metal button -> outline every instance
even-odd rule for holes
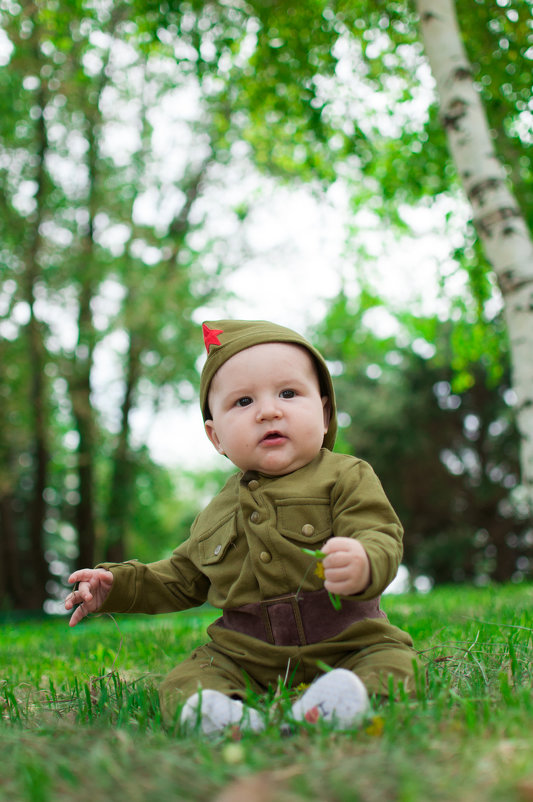
[[[214,554],[215,556],[219,554],[221,552],[222,548],[222,547],[220,544],[216,546],[214,550]]]
[[[315,528],[313,525],[309,524],[304,524],[301,530],[301,533],[305,536],[309,537],[313,535],[315,532]]]
[[[255,479],[249,481],[248,486],[248,487],[250,491],[254,491],[258,489],[259,485],[259,481]]]
[[[264,551],[260,553],[260,558],[263,563],[268,563],[272,560],[271,554],[265,551]]]
[[[259,522],[260,518],[260,513],[257,511],[253,511],[250,516],[250,520],[252,523],[256,523]]]

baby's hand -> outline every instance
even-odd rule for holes
[[[87,615],[98,610],[102,605],[110,592],[113,581],[113,573],[104,569],[81,569],[73,573],[68,580],[69,584],[79,583],[78,588],[72,591],[65,600],[65,609],[70,610],[77,604],[79,605],[70,618],[69,625],[74,626]]]
[[[347,537],[331,537],[321,549],[326,556],[323,560],[323,564],[325,575],[325,587],[330,593],[344,595],[352,595],[364,591],[370,583],[370,564],[366,551],[358,540]]]

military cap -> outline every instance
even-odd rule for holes
[[[337,429],[337,421],[335,395],[330,373],[322,354],[300,334],[288,328],[266,321],[231,320],[207,321],[202,324],[205,347],[208,355],[201,374],[200,395],[200,403],[204,420],[211,418],[208,403],[209,387],[216,372],[227,360],[242,350],[263,343],[276,342],[294,344],[306,348],[313,358],[318,374],[321,394],[329,397],[331,412],[330,424],[323,443],[324,447],[333,450]]]

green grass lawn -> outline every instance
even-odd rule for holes
[[[360,729],[340,734],[308,725],[290,737],[282,736],[275,721],[262,735],[246,735],[238,742],[228,735],[212,740],[166,732],[161,726],[157,690],[161,677],[203,640],[206,625],[217,615],[213,610],[192,611],[174,616],[94,617],[72,630],[64,619],[8,621],[1,624],[0,657],[0,799],[36,802],[61,802],[74,799],[181,800],[248,802],[358,802],[438,800],[533,802],[533,708],[531,650],[533,619],[533,585],[477,589],[454,587],[437,589],[426,595],[385,596],[383,604],[392,622],[410,632],[427,668],[427,682],[416,699],[402,698],[378,707]]]

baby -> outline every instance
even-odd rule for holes
[[[408,693],[414,688],[416,654],[409,635],[390,624],[380,605],[380,595],[396,574],[402,554],[402,527],[370,465],[355,457],[332,453],[337,426],[335,397],[330,373],[321,354],[297,332],[265,321],[220,321],[202,324],[208,357],[201,376],[200,401],[207,434],[214,447],[239,469],[195,520],[189,537],[168,559],[146,564],[134,560],[75,571],[68,580],[77,585],[64,602],[67,611],[78,605],[69,620],[72,627],[91,612],[162,613],[183,610],[208,602],[223,613],[207,630],[210,640],[168,674],[159,691],[164,720],[171,725],[178,715],[183,726],[199,725],[206,735],[236,724],[260,732],[266,724],[260,711],[244,704],[251,691],[260,696],[283,681],[289,687],[311,684],[290,709],[293,721],[323,719],[342,729],[357,725],[368,708],[368,693],[384,697],[401,684]],[[317,555],[322,560],[323,578],[317,570]]]

